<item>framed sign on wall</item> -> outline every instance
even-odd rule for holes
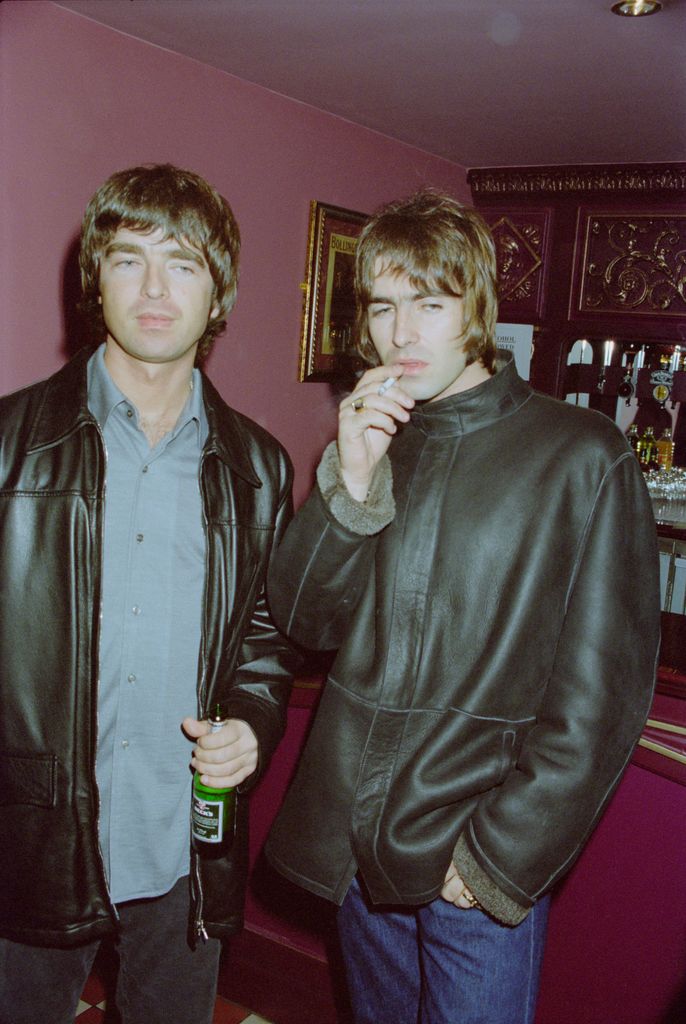
[[[367,218],[365,214],[315,201],[311,201],[307,259],[307,277],[304,285],[303,324],[300,351],[299,380],[303,382],[314,381],[338,381],[350,378],[364,365],[353,349],[355,322],[354,276],[354,257],[358,234]]]

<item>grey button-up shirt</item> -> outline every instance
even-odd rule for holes
[[[105,366],[103,345],[88,362],[88,403],[103,432],[107,454],[96,776],[100,793],[100,839],[113,902],[165,894],[189,869],[190,744],[179,727],[184,717],[197,711],[196,695],[205,567],[205,539],[199,483],[200,454],[208,433],[199,371],[193,370],[193,388],[175,427],[153,449],[139,426],[138,411],[113,382]]]

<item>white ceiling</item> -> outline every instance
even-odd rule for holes
[[[611,0],[64,0],[59,5],[127,33],[470,167],[547,164],[686,161],[686,0],[664,0],[662,13],[645,18],[620,18],[610,13]]]

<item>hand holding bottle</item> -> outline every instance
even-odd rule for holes
[[[187,736],[197,741],[191,760],[192,766],[200,776],[203,783],[215,787],[236,787],[253,773],[257,767],[258,759],[258,743],[254,732],[246,722],[238,719],[228,719],[218,731],[212,731],[209,722],[188,717],[182,722],[182,727]]]

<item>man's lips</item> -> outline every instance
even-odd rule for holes
[[[394,362],[393,365],[403,368],[403,376],[409,376],[421,372],[429,364],[425,361],[417,359],[410,360],[399,360]]]
[[[165,328],[171,325],[174,321],[175,317],[168,315],[157,313],[150,313],[142,313],[137,315],[136,319],[140,326],[148,328]]]

